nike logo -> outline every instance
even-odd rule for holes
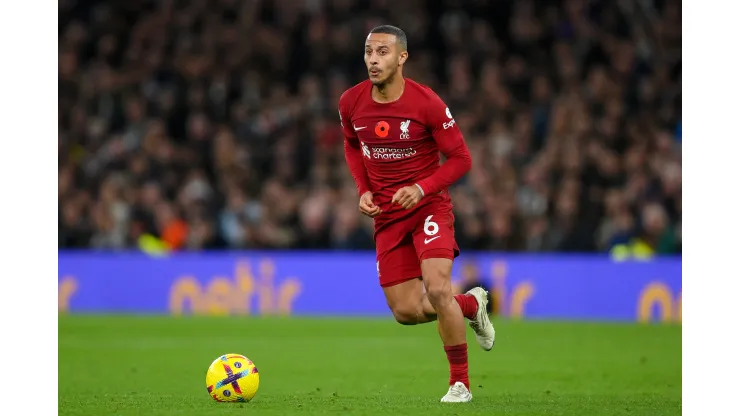
[[[424,243],[427,244],[436,239],[441,237],[442,236],[437,236],[435,237],[434,237],[427,239],[424,240]]]
[[[357,131],[362,130],[368,127],[366,126],[357,127],[353,125],[354,130]]]

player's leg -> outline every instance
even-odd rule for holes
[[[454,298],[451,285],[452,260],[445,258],[427,258],[421,261],[422,274],[424,283],[430,303],[437,313],[437,318],[439,322],[439,331],[444,346],[459,345],[466,342],[464,317],[461,308]]]
[[[469,388],[467,346],[465,334],[465,318],[475,319],[481,307],[485,311],[485,305],[481,305],[473,294],[453,295],[451,280],[453,259],[459,255],[459,250],[454,239],[454,217],[448,204],[431,204],[420,211],[420,217],[414,233],[414,243],[421,263],[422,273],[429,300],[438,315],[439,330],[450,367],[449,392],[442,398],[442,402],[466,402],[472,399]]]
[[[412,278],[383,288],[388,305],[392,312],[396,321],[404,325],[415,325],[435,321],[437,317],[436,313],[426,297],[424,293],[424,287],[421,278]]]
[[[442,398],[442,402],[469,402],[472,398],[470,392],[468,372],[468,359],[464,317],[460,306],[453,296],[451,284],[452,259],[446,257],[454,257],[451,249],[448,254],[439,249],[427,252],[427,258],[423,258],[421,264],[422,273],[429,300],[437,313],[439,333],[443,343],[450,367],[449,392]]]
[[[435,321],[437,314],[429,299],[421,279],[421,270],[414,241],[414,236],[409,234],[418,218],[411,218],[405,222],[386,224],[375,232],[375,238],[377,254],[377,272],[388,304],[396,320],[400,323],[406,325],[412,325]],[[470,318],[474,317],[477,311],[477,304],[476,299],[468,294],[455,295],[455,300],[460,304],[465,316]]]
[[[395,223],[376,231],[375,236],[377,255],[377,269],[381,286],[384,292],[388,304],[397,322],[406,325],[412,325],[436,321],[436,313],[426,296],[421,278],[422,273],[412,238],[408,231],[407,224]]]
[[[451,260],[459,255],[459,249],[454,238],[454,216],[451,211],[451,206],[444,203],[435,203],[430,205],[420,213],[423,220],[423,224],[414,231],[414,242],[419,258],[429,257],[433,251],[440,250],[443,257]],[[474,330],[477,341],[481,348],[487,351],[491,350],[495,341],[495,331],[487,313],[488,293],[483,287],[476,287],[463,294],[458,294],[453,297],[461,309],[464,317],[468,319],[470,327]]]

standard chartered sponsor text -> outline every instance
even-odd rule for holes
[[[401,159],[405,158],[410,157],[416,154],[416,150],[412,147],[406,148],[398,148],[372,147],[373,159],[381,159],[385,160],[396,159]]]

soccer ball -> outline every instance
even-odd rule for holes
[[[206,378],[206,385],[208,393],[215,400],[219,402],[247,402],[253,399],[259,387],[259,374],[257,369],[253,362],[243,355],[235,354],[226,354],[221,356],[212,362],[207,371]]]

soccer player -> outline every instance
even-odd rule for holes
[[[374,219],[378,276],[388,304],[396,320],[401,324],[412,325],[438,321],[439,331],[450,366],[449,390],[441,402],[469,402],[472,398],[469,385],[465,317],[475,333],[477,341],[484,350],[492,350],[496,333],[486,312],[487,292],[478,286],[464,294],[453,296],[451,285],[452,264],[459,252],[454,236],[452,205],[447,188],[468,172],[471,166],[470,153],[448,107],[430,88],[403,77],[403,66],[408,57],[406,34],[397,27],[385,25],[372,29],[366,40],[364,58],[369,78],[344,92],[339,101],[340,120],[345,138],[345,157],[358,189],[360,211]],[[440,152],[446,156],[446,162],[440,166]]]

